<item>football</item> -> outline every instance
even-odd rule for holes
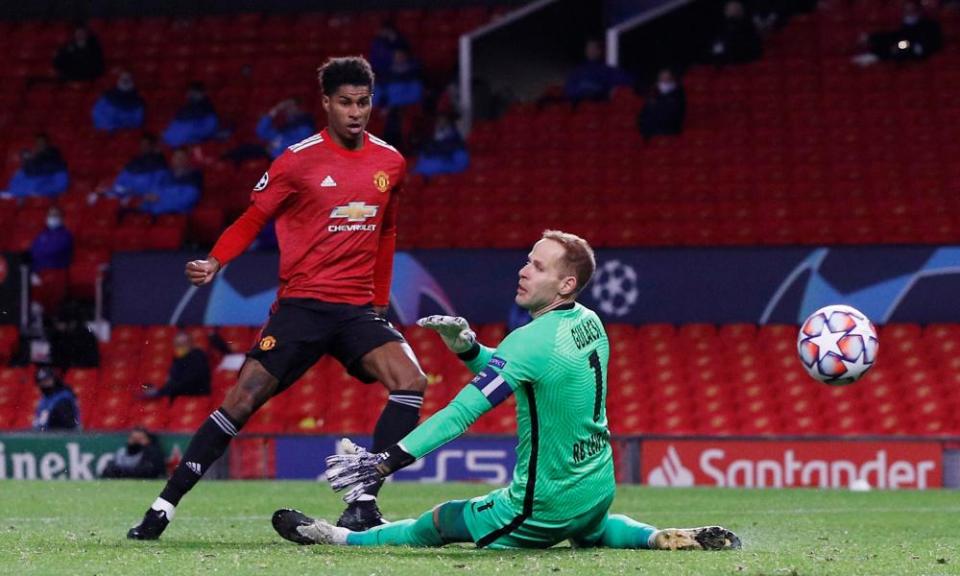
[[[876,329],[868,318],[855,308],[844,305],[828,305],[814,312],[801,325],[797,343],[799,356],[804,368],[810,376],[819,381],[831,385],[848,385],[862,378],[875,363],[879,345]]]

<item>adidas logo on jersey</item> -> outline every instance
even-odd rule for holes
[[[195,462],[186,462],[186,467],[199,476],[202,475],[202,469],[201,465]]]
[[[334,180],[329,174],[321,183],[320,186],[323,187],[335,187],[338,185],[337,184]]]

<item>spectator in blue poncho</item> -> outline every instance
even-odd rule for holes
[[[163,133],[163,142],[172,147],[179,147],[199,143],[215,136],[219,128],[219,122],[212,103],[207,95],[203,84],[199,82],[192,82],[188,88],[185,104],[179,109],[174,118]]]
[[[393,60],[389,69],[381,75],[382,81],[378,82],[379,86],[374,95],[374,106],[401,107],[419,103],[423,96],[423,88],[420,65],[410,54],[407,50],[398,47],[393,54]]]
[[[16,171],[9,182],[7,193],[16,198],[24,198],[33,196],[48,197],[57,197],[66,190],[69,184],[69,180],[66,164],[58,149],[51,145],[47,134],[37,134],[33,150],[24,150],[21,154],[21,168]]]
[[[145,109],[144,101],[136,88],[132,74],[126,70],[119,74],[116,86],[104,92],[94,105],[92,112],[93,122],[96,129],[106,131],[114,131],[141,127],[144,121]]]
[[[432,138],[425,144],[413,172],[426,176],[456,173],[466,170],[469,164],[469,158],[464,141],[449,117],[445,115],[441,115],[436,118],[434,132]]]
[[[585,61],[568,75],[565,85],[564,93],[568,99],[575,103],[584,100],[604,100],[608,99],[613,88],[620,86],[626,86],[632,83],[630,75],[620,69],[606,64],[603,58],[603,51],[599,41],[590,39],[585,46]]]
[[[384,21],[374,38],[371,45],[369,61],[373,70],[376,75],[382,75],[388,73],[393,62],[394,54],[397,50],[409,51],[409,43],[400,33],[391,21]]]
[[[48,211],[45,227],[32,242],[30,250],[32,272],[38,272],[51,269],[68,269],[71,263],[73,254],[73,236],[63,223],[63,214],[60,208],[53,206]]]
[[[259,138],[264,141],[271,158],[276,158],[289,146],[311,136],[315,133],[315,125],[312,117],[302,109],[298,100],[294,98],[281,101],[259,120],[256,131]]]
[[[193,167],[185,150],[177,148],[172,155],[170,168],[160,180],[156,188],[144,196],[139,209],[155,216],[163,214],[187,214],[195,206],[199,199],[202,186],[202,174]]]
[[[140,153],[127,163],[117,177],[109,194],[123,199],[127,199],[144,195],[156,189],[169,171],[166,159],[157,146],[156,137],[150,134],[146,134],[141,138]]]

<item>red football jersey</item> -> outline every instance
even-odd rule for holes
[[[363,146],[357,151],[348,150],[335,143],[325,130],[292,146],[277,158],[255,187],[251,197],[252,205],[275,220],[281,258],[280,263],[278,297],[307,297],[332,302],[364,305],[374,302],[374,294],[389,294],[390,268],[376,273],[376,278],[388,286],[375,286],[375,272],[384,265],[392,266],[399,189],[405,175],[406,161],[397,150],[380,139],[365,132]]]

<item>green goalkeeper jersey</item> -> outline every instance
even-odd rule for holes
[[[481,346],[462,356],[476,376],[450,404],[423,423],[399,443],[405,450],[418,459],[461,434],[481,415],[514,394],[516,398],[518,444],[516,467],[508,491],[510,504],[518,515],[549,520],[568,519],[589,510],[598,500],[611,497],[615,488],[613,462],[605,407],[609,345],[604,328],[595,312],[579,304],[572,304],[548,312],[509,334],[495,350]]]

